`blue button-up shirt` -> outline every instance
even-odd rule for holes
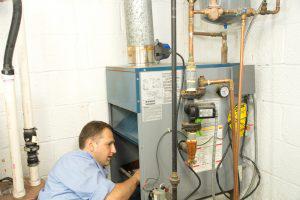
[[[115,185],[114,183],[107,179],[107,171],[87,152],[79,150],[65,154],[56,164],[49,174],[45,187],[45,188],[40,191],[38,200],[72,200],[78,199],[91,200],[102,200],[111,192]]]

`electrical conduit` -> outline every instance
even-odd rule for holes
[[[170,182],[172,186],[172,200],[177,200],[177,187],[180,181],[177,171],[177,86],[176,69],[177,65],[176,54],[177,48],[176,44],[177,40],[176,35],[176,0],[172,0],[171,3],[171,32],[172,54],[172,173],[170,178]]]

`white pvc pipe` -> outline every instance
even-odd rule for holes
[[[2,75],[3,80],[4,92],[6,106],[7,120],[8,130],[10,145],[11,160],[12,164],[13,186],[13,195],[15,198],[19,198],[25,196],[25,192],[24,185],[23,175],[21,159],[21,155],[19,139],[19,135],[17,125],[17,116],[16,101],[15,90],[14,75]]]
[[[21,89],[22,89],[22,104],[24,120],[24,129],[32,129],[33,127],[32,107],[31,94],[30,82],[29,75],[27,53],[26,34],[24,21],[24,17],[23,15],[18,37],[18,41],[17,46],[18,44],[17,53],[17,59],[18,65],[20,69]],[[38,164],[37,166],[29,167],[29,171],[30,185],[32,186],[36,186],[40,184],[41,183],[39,175]],[[37,137],[35,136],[34,135],[33,141],[37,141]]]

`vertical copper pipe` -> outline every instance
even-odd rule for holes
[[[217,0],[210,0],[209,2],[209,6],[217,6],[218,4],[217,5]]]
[[[276,0],[276,6],[275,10],[271,11],[267,11],[267,14],[277,14],[280,10],[280,0]]]
[[[194,0],[189,0],[189,61],[188,59],[189,65],[194,65],[194,50],[193,43],[194,27]]]
[[[199,86],[202,87],[206,86],[207,85],[220,84],[227,83],[227,84],[229,83],[230,101],[230,108],[231,120],[232,138],[233,149],[233,153],[235,153],[237,148],[236,149],[237,145],[233,145],[237,143],[237,139],[236,135],[239,135],[237,131],[236,130],[237,126],[236,125],[235,113],[234,108],[235,107],[234,100],[234,84],[233,80],[229,79],[219,80],[207,80],[201,79],[203,80],[199,82]],[[238,165],[238,163],[234,163],[234,165],[237,169]],[[238,179],[238,174],[237,177]],[[238,187],[238,182],[237,185]],[[239,199],[239,194],[238,197]],[[237,155],[238,157],[238,154]]]
[[[228,58],[228,52],[227,39],[227,35],[226,33],[222,33],[222,40],[221,55],[221,63],[224,64],[228,62],[227,60]]]
[[[240,117],[241,109],[242,89],[243,85],[244,69],[244,39],[245,33],[246,21],[247,15],[243,13],[242,18],[241,36],[240,47],[240,68],[239,79],[238,98],[238,102],[237,107],[238,105],[237,118],[237,129],[236,136],[234,136],[236,141],[235,144],[233,141],[234,151],[233,155],[234,169],[234,200],[239,200],[239,192],[238,173],[238,164],[239,152],[240,132]]]
[[[223,64],[227,63],[228,52],[227,39],[227,34],[224,32],[194,32],[194,35],[206,36],[215,37],[220,37],[222,38],[221,55],[221,63]]]

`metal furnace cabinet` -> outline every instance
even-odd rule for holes
[[[171,104],[171,65],[153,65],[146,67],[129,66],[109,67],[106,68],[107,89],[107,97],[109,106],[110,122],[114,130],[116,142],[117,154],[112,160],[111,167],[111,177],[114,182],[119,182],[127,179],[119,169],[120,167],[133,161],[139,160],[139,166],[141,170],[141,186],[147,178],[156,178],[160,173],[160,182],[170,187],[169,178],[172,169],[171,164],[171,134],[168,134],[162,139],[158,149],[158,158],[160,169],[159,174],[156,159],[156,151],[159,140],[163,134],[171,128],[172,111]],[[219,159],[228,144],[228,137],[226,137],[227,123],[227,116],[229,108],[228,98],[222,98],[218,95],[216,86],[211,86],[207,88],[206,96],[196,101],[200,103],[215,103],[218,114],[218,124],[219,130],[218,135],[222,140],[217,151],[218,156],[216,160]],[[229,78],[234,79],[238,84],[238,74],[239,68],[238,64],[206,64],[204,65],[197,65],[197,77],[202,75],[211,80]],[[200,149],[197,153],[197,159],[200,166],[197,170],[203,184],[191,199],[195,199],[211,195],[211,168],[209,168],[210,153],[208,149]],[[198,183],[196,177],[185,165],[178,154],[178,170],[180,178],[180,183],[178,187],[178,199],[181,200],[188,194],[195,189]],[[229,191],[233,188],[232,158],[231,151],[226,157],[220,170],[220,183],[225,191]],[[245,71],[244,94],[254,94],[254,66],[246,66]],[[182,74],[182,66],[177,66],[177,86],[178,96],[180,90]],[[178,123],[178,130],[180,130],[181,124],[185,119],[185,115],[182,106],[179,110]],[[140,199],[144,200],[148,199],[148,193],[141,189],[139,194],[134,195],[133,199]],[[209,130],[211,126],[209,119],[204,126]],[[217,185],[215,185],[216,193],[220,192]]]

